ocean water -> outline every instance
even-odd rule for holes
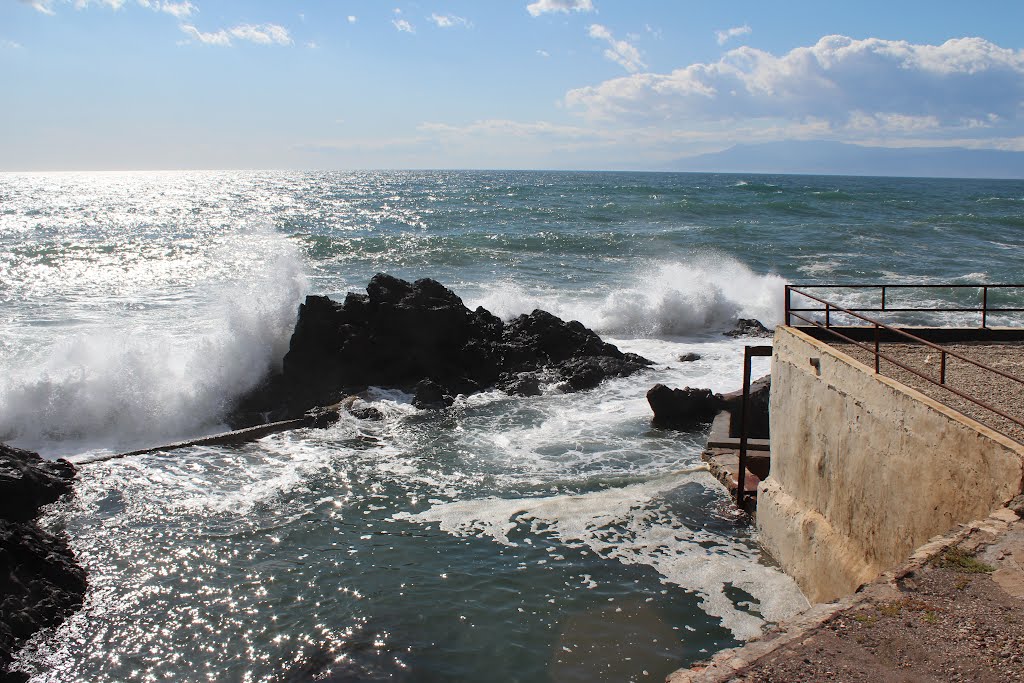
[[[643,394],[655,383],[729,391],[739,387],[743,343],[720,335],[740,316],[780,322],[784,282],[1019,283],[1024,273],[1024,182],[693,174],[500,172],[178,172],[0,175],[0,440],[74,460],[220,431],[227,407],[281,359],[303,295],[361,290],[374,272],[439,279],[467,301],[507,318],[539,307],[590,326],[612,342],[655,360],[653,370],[582,393],[516,398],[493,392],[461,398],[450,411],[417,411],[401,392],[378,390],[366,399],[386,415],[376,424],[346,418],[328,430],[300,430],[234,448],[196,448],[82,465],[74,499],[51,509],[46,524],[67,531],[91,578],[85,608],[57,629],[37,635],[17,664],[41,681],[659,680],[671,671],[756,635],[806,604],[795,585],[759,551],[755,532],[733,513],[724,492],[699,462],[705,435],[654,430]],[[898,295],[927,303],[942,294],[918,289]],[[682,364],[678,355],[693,351],[703,358]]]

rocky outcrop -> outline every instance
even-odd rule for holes
[[[771,384],[771,375],[769,374],[751,382],[746,416],[747,428],[747,437],[752,438],[769,439],[769,408]],[[742,388],[724,395],[725,409],[729,411],[732,416],[729,437],[740,438],[740,418],[742,399]]]
[[[647,392],[648,401],[654,414],[653,423],[659,427],[686,430],[692,430],[703,424],[710,423],[720,411],[726,410],[732,415],[730,437],[739,437],[740,416],[742,401],[742,389],[722,395],[705,388],[694,388],[674,389],[658,383]],[[768,438],[768,411],[771,377],[767,375],[751,383],[747,416],[748,438]]]
[[[431,278],[412,283],[383,273],[372,277],[365,294],[350,292],[342,303],[323,296],[309,296],[302,305],[281,374],[268,380],[258,391],[242,400],[232,421],[234,425],[294,417],[315,406],[330,404],[373,385],[414,391],[417,407],[449,406],[456,396],[495,387],[514,394],[527,395],[539,393],[541,384],[555,382],[567,391],[593,388],[605,378],[630,375],[650,365],[650,361],[634,354],[624,353],[576,321],[567,322],[539,309],[505,323],[482,307],[470,311],[456,294]]]
[[[70,491],[75,467],[65,461],[45,461],[34,453],[0,444],[0,681],[22,681],[28,677],[6,670],[15,651],[37,630],[56,625],[81,606],[86,588],[85,572],[77,563],[65,540],[40,529],[34,520],[42,507]]]
[[[773,332],[756,319],[748,319],[740,318],[732,329],[723,333],[723,335],[735,338],[742,337],[771,337]]]
[[[724,408],[725,402],[721,394],[717,394],[706,388],[694,388],[674,389],[661,384],[657,384],[648,391],[646,396],[654,414],[653,423],[659,427],[687,430],[712,421],[715,415]]]

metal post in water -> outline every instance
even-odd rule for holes
[[[743,510],[747,452],[747,411],[750,388],[751,360],[751,346],[745,346],[744,351],[743,381],[742,396],[740,410],[740,446],[738,464],[736,500],[737,507]]]
[[[748,426],[747,421],[750,390],[751,360],[753,356],[771,356],[773,346],[744,346],[743,386],[740,410],[740,441],[737,477],[736,506],[744,510],[744,501],[746,496],[745,484],[748,443]]]

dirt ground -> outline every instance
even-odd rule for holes
[[[785,645],[737,674],[733,681],[768,683],[830,681],[885,683],[966,681],[989,683],[1024,681],[1024,521],[1017,521],[1004,536],[988,547],[969,540],[943,553],[918,570],[898,580],[890,594],[866,600],[835,615],[801,639]]]

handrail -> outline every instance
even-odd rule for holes
[[[872,312],[976,312],[981,314],[981,327],[986,328],[988,313],[1003,313],[1024,312],[1024,307],[992,307],[988,305],[988,290],[993,289],[1017,289],[1024,292],[1024,284],[841,284],[808,284],[799,286],[817,289],[880,289],[880,307],[862,307],[850,308],[849,311]],[[911,308],[893,307],[886,306],[886,292],[892,289],[914,289],[981,290],[981,307],[915,307]],[[796,308],[792,306],[792,292],[821,303],[827,303],[822,299],[818,298],[789,283],[785,287],[785,306],[786,324],[790,325],[790,314],[794,311],[810,312],[822,310],[815,308]]]
[[[882,309],[846,308],[811,294],[792,285],[786,285],[785,291],[786,315],[785,321],[787,326],[796,318],[825,331],[872,354],[874,358],[874,373],[880,374],[880,360],[884,359],[892,364],[1020,426],[1024,426],[1024,419],[1011,416],[1003,411],[948,385],[946,381],[947,355],[1004,378],[1023,384],[1024,379],[949,350],[904,330],[860,314],[858,311],[884,310],[888,312],[901,309],[884,308],[884,289],[895,287],[946,288],[983,287],[982,309],[926,308],[904,309],[912,311],[957,311],[964,310],[982,313],[982,329],[985,328],[987,313],[1020,311],[1024,309],[995,309],[987,307],[987,288],[1024,288],[1024,285],[866,285],[874,288],[881,287],[882,293]],[[894,358],[881,352],[879,334],[882,329],[899,336],[934,349],[940,354],[940,376],[939,381],[902,363]],[[874,329],[874,348],[861,343],[842,333],[832,326],[831,316],[834,311],[863,321]],[[792,308],[790,296],[793,292],[824,305],[824,308]],[[800,312],[825,312],[825,324],[801,314]],[[854,288],[858,285],[804,285],[816,288]]]

